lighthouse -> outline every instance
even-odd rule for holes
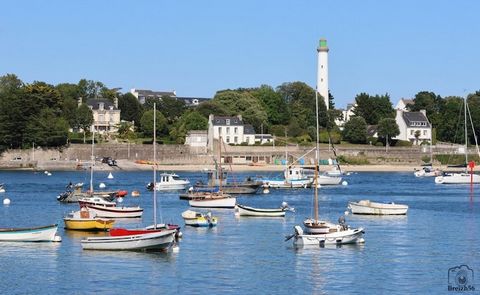
[[[317,48],[318,57],[317,76],[317,92],[323,97],[327,110],[329,109],[328,80],[328,50],[327,43],[326,39],[320,39],[319,44]]]

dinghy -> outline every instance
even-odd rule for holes
[[[369,200],[363,200],[356,202],[349,202],[348,207],[354,215],[355,214],[380,215],[406,215],[408,210],[408,206],[406,205],[390,203],[384,203],[372,202]]]
[[[106,219],[98,218],[94,212],[89,210],[85,206],[78,211],[72,212],[67,215],[64,219],[65,229],[72,230],[96,231],[100,231],[104,230],[105,231],[113,227],[115,220],[111,219]]]
[[[242,205],[238,204],[236,206],[236,210],[235,214],[239,216],[263,217],[285,217],[286,211],[290,211],[294,212],[294,208],[289,208],[287,203],[283,202],[281,207],[279,208],[268,209],[262,208],[256,208]]]
[[[182,216],[184,220],[186,225],[196,227],[213,227],[217,225],[217,217],[212,217],[210,211],[206,214],[189,210],[182,212]]]
[[[60,237],[55,235],[58,227],[57,223],[52,225],[26,228],[0,228],[0,241],[28,242],[40,242],[61,241]]]
[[[115,250],[138,251],[162,251],[168,249],[174,241],[176,230],[162,230],[164,231],[141,234],[101,237],[87,237],[81,241],[82,248],[85,250]]]

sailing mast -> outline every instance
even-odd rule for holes
[[[157,166],[156,159],[156,104],[154,101],[153,107],[154,111],[153,122],[153,162],[154,162],[153,169],[153,182],[154,186],[153,193],[153,202],[154,228],[156,231],[157,227],[157,206],[156,201],[157,203],[156,192],[156,164]]]
[[[315,91],[316,109],[316,142],[315,159],[315,163],[314,184],[314,223],[318,225],[318,217],[319,213],[318,206],[318,175],[319,165],[318,167],[319,159],[319,132],[318,103],[318,86],[317,86]]]
[[[95,164],[94,151],[95,130],[95,126],[93,126],[92,137],[91,155],[90,180],[90,192],[93,197],[93,173]]]
[[[220,134],[219,139],[219,157],[217,173],[219,173],[218,177],[219,179],[219,192],[220,192],[222,188],[223,176],[222,166],[221,159],[221,153],[222,141],[222,137]]]
[[[465,164],[468,165],[468,147],[467,140],[468,142],[467,135],[467,99],[465,96],[464,103],[464,124],[465,142]]]

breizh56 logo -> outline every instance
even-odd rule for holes
[[[461,265],[455,267],[449,268],[448,273],[448,291],[475,291],[474,282],[474,271],[469,266],[465,265]]]

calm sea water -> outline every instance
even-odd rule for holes
[[[64,231],[62,218],[68,211],[77,210],[78,204],[58,204],[56,197],[69,181],[89,183],[88,175],[83,172],[53,172],[52,176],[30,172],[0,172],[0,183],[6,183],[7,191],[0,198],[9,197],[12,202],[10,206],[0,205],[0,227],[23,227],[59,223],[63,243],[0,243],[0,288],[2,294],[81,294],[86,293],[113,294],[208,294],[284,294],[447,293],[448,269],[463,264],[470,266],[476,274],[475,287],[480,291],[480,217],[479,200],[480,185],[472,195],[467,186],[436,186],[432,178],[418,179],[411,173],[357,173],[347,177],[348,186],[325,188],[320,189],[320,212],[322,218],[334,221],[345,212],[348,200],[368,199],[409,204],[410,208],[407,217],[370,217],[347,215],[347,222],[352,226],[365,228],[366,244],[323,248],[314,247],[295,249],[290,241],[284,243],[284,236],[293,232],[293,227],[311,214],[312,191],[307,189],[273,191],[269,194],[239,197],[238,203],[260,207],[277,207],[285,200],[298,211],[282,219],[235,218],[233,210],[211,210],[219,219],[218,227],[210,229],[183,228],[184,237],[179,244],[179,253],[142,253],[82,251],[80,243],[81,238],[93,234]],[[145,190],[145,185],[153,177],[151,172],[113,172],[115,178],[109,181],[105,172],[95,173],[95,184],[103,182],[111,189],[140,190],[141,198],[125,198],[125,204],[140,204],[145,210],[143,219],[116,222],[118,226],[135,227],[152,223],[152,193]],[[180,213],[189,208],[188,202],[179,200],[177,193],[157,193],[162,221],[183,224]],[[179,174],[194,182],[204,176],[197,172],[185,172]],[[237,178],[244,178],[248,173],[240,173]],[[274,173],[256,173],[268,175]]]

